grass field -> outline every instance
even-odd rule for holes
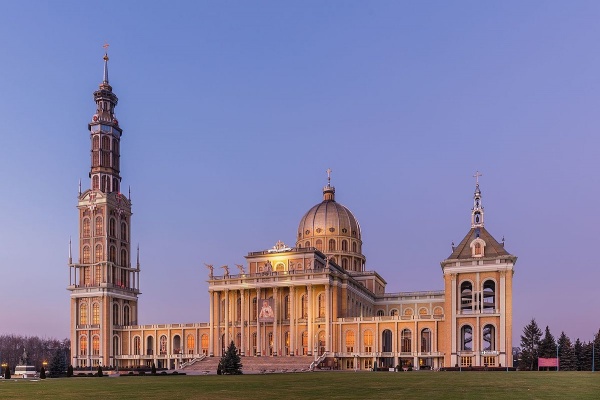
[[[373,372],[318,372],[310,373],[228,376],[169,376],[81,378],[50,379],[35,381],[18,380],[0,381],[0,399],[142,399],[146,400],[211,399],[433,399],[600,399],[600,372],[416,372],[399,373]]]

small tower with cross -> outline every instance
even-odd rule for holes
[[[483,176],[479,171],[475,171],[477,172],[473,176],[476,180],[476,186],[474,194],[474,204],[472,209],[471,222],[471,227],[475,228],[476,227],[484,227],[484,209],[482,205],[481,198],[481,191],[479,187],[479,177]]]

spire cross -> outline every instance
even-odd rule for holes
[[[478,178],[482,176],[484,174],[482,174],[478,171],[476,171],[475,175],[472,176],[476,178],[476,185],[477,185],[479,184],[478,179]]]
[[[331,173],[332,171],[329,167],[326,171],[328,176],[328,186],[330,183],[331,177]]]
[[[106,50],[105,51],[106,53],[110,45],[106,42],[105,43],[102,47]]]

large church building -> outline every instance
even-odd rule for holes
[[[358,220],[350,210],[336,201],[335,190],[329,179],[323,190],[322,199],[301,217],[295,234],[296,241],[291,247],[279,241],[271,249],[247,253],[245,265],[219,267],[218,275],[212,265],[207,265],[209,289],[206,305],[209,309],[209,322],[138,325],[138,312],[140,263],[131,264],[131,201],[120,189],[120,143],[123,132],[114,113],[118,100],[108,81],[108,57],[105,53],[103,81],[94,95],[96,110],[88,126],[91,148],[90,188],[78,194],[79,233],[78,260],[69,260],[71,363],[77,369],[101,365],[122,368],[155,365],[160,368],[182,368],[220,357],[232,340],[245,360],[258,357],[279,362],[302,358],[336,369],[364,370],[375,367],[429,369],[459,366],[512,366],[512,280],[516,259],[485,228],[484,209],[477,175],[470,220],[465,216],[465,228],[469,228],[464,238],[442,262],[443,291],[386,293],[386,280],[375,271],[369,270],[362,250],[363,238]]]

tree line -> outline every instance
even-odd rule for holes
[[[559,369],[566,371],[598,371],[600,366],[600,329],[595,335],[592,341],[586,342],[582,342],[579,338],[574,342],[562,331],[557,341],[547,325],[542,337],[542,332],[533,318],[530,323],[524,327],[520,344],[518,366],[520,370],[538,370],[538,358],[559,358]]]
[[[47,365],[47,369],[65,371],[68,364],[71,344],[69,339],[60,340],[52,338],[40,338],[36,336],[26,336],[10,334],[11,335],[0,335],[0,364],[7,365],[10,370],[14,371],[15,366],[19,364],[25,350],[27,358],[26,363],[35,367],[39,371],[46,361]]]

